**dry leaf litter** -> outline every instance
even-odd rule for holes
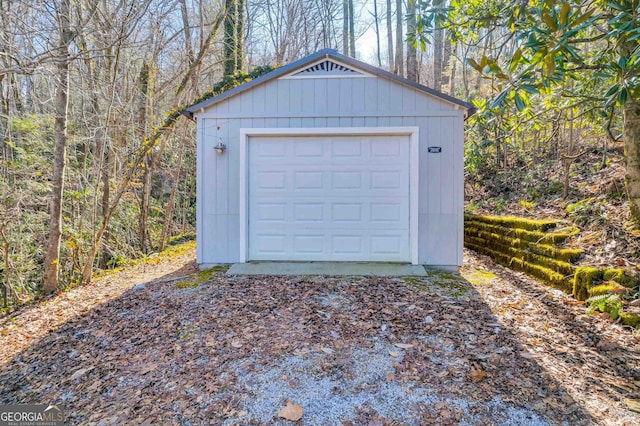
[[[638,343],[632,333],[602,316],[585,316],[583,308],[566,295],[492,263],[490,259],[466,252],[462,278],[435,272],[426,278],[300,277],[229,277],[220,271],[198,286],[181,285],[195,269],[192,253],[152,267],[129,269],[21,310],[0,321],[0,401],[4,403],[60,403],[67,411],[69,424],[134,424],[313,425],[456,425],[639,424],[640,377]]]

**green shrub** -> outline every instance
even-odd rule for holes
[[[588,306],[587,312],[588,316],[596,311],[609,313],[610,317],[614,320],[618,318],[623,305],[621,300],[618,295],[610,294],[601,294],[603,295],[594,296],[587,299],[586,302]]]
[[[605,218],[605,212],[601,201],[600,201],[595,198],[588,198],[569,205],[566,208],[570,218],[579,224],[583,224],[602,223]]]

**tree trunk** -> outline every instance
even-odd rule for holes
[[[348,0],[349,12],[349,31],[350,51],[350,55],[352,58],[356,58],[355,39],[355,35],[354,12],[354,7],[353,0]]]
[[[224,40],[224,74],[227,75],[233,74],[237,71],[236,54],[236,50],[237,45],[236,38],[236,27],[237,5],[237,0],[225,0]]]
[[[154,167],[153,152],[146,153],[143,172],[143,183],[141,205],[139,217],[139,239],[140,249],[143,254],[147,253],[149,248],[147,244],[148,238],[148,222],[151,196],[152,176]],[[146,132],[147,106],[147,99],[149,83],[149,68],[148,64],[144,63],[138,77],[138,95],[139,99],[137,131],[137,137],[142,139]]]
[[[171,235],[171,228],[173,220],[173,215],[175,204],[175,199],[179,185],[179,182],[182,170],[183,155],[185,150],[184,148],[179,150],[178,164],[178,168],[174,178],[173,186],[171,192],[170,197],[167,203],[165,211],[165,216],[158,249],[160,251],[164,250],[165,244],[167,240]]]
[[[47,251],[45,259],[45,269],[43,283],[43,289],[45,293],[51,293],[57,291],[58,281],[59,259],[62,228],[62,208],[64,185],[64,177],[66,162],[67,129],[68,107],[68,84],[69,80],[70,46],[73,35],[70,22],[71,0],[62,0],[56,14],[57,19],[60,26],[59,55],[57,66],[55,104],[54,145],[52,187],[52,191],[50,203],[50,227]]]
[[[235,36],[236,44],[235,50],[236,60],[236,71],[244,70],[244,59],[245,51],[244,53],[245,30],[245,18],[246,0],[237,0],[236,19],[236,38]]]
[[[0,75],[0,159],[2,159],[1,172],[3,176],[7,176],[8,172],[8,168],[7,165],[10,159],[7,151],[10,149],[9,139],[10,135],[9,126],[9,121],[10,113],[8,97],[4,97],[4,91],[2,86],[5,75]]]
[[[433,58],[433,88],[436,90],[441,91],[442,85],[442,72],[444,60],[443,61],[444,39],[444,31],[442,28],[440,20],[436,19],[435,23],[434,40],[433,47],[434,51]],[[434,8],[441,9],[443,5],[443,0],[436,0],[434,3]]]
[[[403,70],[403,46],[404,40],[403,33],[402,10],[402,0],[396,0],[396,45],[395,66],[394,73],[402,77],[404,75]]]
[[[407,79],[414,81],[417,81],[417,70],[418,66],[417,61],[417,49],[414,42],[408,39],[407,40],[407,68],[406,66],[407,74]],[[409,1],[407,9],[407,33],[413,36],[415,34],[416,16],[415,18],[416,7],[414,1]]]
[[[375,29],[376,35],[377,51],[376,49],[378,63],[378,67],[382,68],[381,55],[380,39],[379,26],[379,19],[377,7],[377,0],[373,0],[374,6],[374,11]]]
[[[443,52],[442,77],[441,89],[444,93],[442,86],[450,87],[451,83],[451,69],[453,60],[452,45],[451,39],[449,34],[445,33],[443,35],[444,41]]]
[[[624,132],[625,175],[625,187],[629,205],[632,220],[636,226],[640,226],[640,101],[630,97],[623,106]]]
[[[456,73],[457,59],[454,53],[456,50],[456,45],[452,43],[451,46],[451,54],[449,58],[449,67],[450,71],[449,80],[449,90],[448,92],[450,96],[455,96],[455,77]]]
[[[188,12],[186,2],[186,0],[180,0],[181,13],[182,17],[183,25],[185,40],[185,46],[188,65],[189,67],[194,62],[195,58],[194,50],[193,50],[191,38],[191,30],[188,17]]]
[[[343,0],[343,28],[342,37],[343,47],[342,52],[345,56],[349,54],[349,0]]]
[[[386,14],[387,36],[388,53],[389,71],[394,72],[394,57],[393,40],[392,17],[391,0],[386,0],[387,9]]]

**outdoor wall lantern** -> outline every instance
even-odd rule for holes
[[[214,146],[214,148],[218,155],[223,155],[227,147],[226,146],[222,141],[222,138],[220,137],[219,136],[217,145]]]

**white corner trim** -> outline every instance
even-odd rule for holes
[[[203,250],[204,236],[203,232],[204,230],[203,223],[205,219],[204,214],[203,189],[203,177],[202,177],[204,158],[204,125],[206,120],[203,119],[196,122],[196,177],[196,259],[197,263],[203,262]]]
[[[419,126],[404,126],[402,127],[349,127],[307,128],[241,128],[239,132],[239,188],[240,250],[239,263],[246,263],[248,254],[248,166],[247,162],[249,137],[270,136],[344,136],[352,135],[357,136],[378,135],[401,136],[409,136],[411,159],[410,157],[409,220],[410,258],[412,264],[418,265],[418,228],[419,218],[418,214],[419,196]]]
[[[248,142],[250,134],[247,132],[252,129],[242,129],[241,127],[239,138],[239,186],[240,190],[239,199],[239,213],[240,225],[239,223],[240,238],[239,245],[240,249],[239,258],[240,263],[247,263],[248,241],[248,183],[247,153],[248,147]]]
[[[410,161],[410,203],[409,224],[410,246],[411,262],[414,266],[418,264],[419,238],[419,230],[418,226],[419,220],[419,157],[419,128],[415,126],[410,134],[410,152],[411,156]]]

